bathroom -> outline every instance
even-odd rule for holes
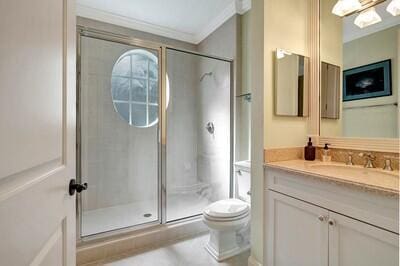
[[[1,143],[0,204],[0,265],[199,265],[267,266],[305,265],[399,265],[399,174],[400,0],[180,0],[114,1],[98,0],[41,0],[36,3],[24,0],[0,2],[0,24],[2,35],[0,42]]]

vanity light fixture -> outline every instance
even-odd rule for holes
[[[390,4],[388,5],[386,11],[387,9],[387,13],[388,12],[394,16],[396,16],[400,15],[400,0],[392,0]]]
[[[358,26],[360,28],[364,28],[371,25],[381,22],[382,20],[378,13],[376,11],[374,7],[372,7],[370,8],[365,10],[360,13],[356,18],[354,22],[354,24]]]
[[[346,16],[346,15],[358,10],[362,8],[362,6],[359,0],[339,0],[335,5],[332,10],[332,13],[341,17]]]

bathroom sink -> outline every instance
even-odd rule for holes
[[[390,172],[375,168],[365,168],[361,166],[353,166],[338,164],[326,164],[322,163],[320,164],[314,164],[309,166],[312,170],[325,174],[331,174],[333,173],[342,177],[356,178],[360,178],[371,179],[369,178],[378,179],[398,179],[398,171],[394,171]]]
[[[284,161],[269,163],[268,166],[276,167],[282,169],[315,176],[319,178],[332,180],[335,182],[340,182],[359,186],[368,189],[372,189],[378,191],[384,191],[393,194],[400,195],[399,184],[399,171],[387,171],[377,168],[365,168],[359,165],[347,165],[343,163],[335,162],[308,161],[300,160],[287,160],[289,161]]]

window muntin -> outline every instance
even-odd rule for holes
[[[111,79],[111,91],[114,108],[121,118],[125,120],[130,125],[143,128],[155,125],[158,121],[158,102],[159,96],[158,83],[158,58],[150,52],[142,49],[133,49],[120,56],[113,68]]]

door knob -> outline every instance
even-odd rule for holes
[[[88,184],[86,183],[82,184],[78,183],[77,184],[75,179],[71,179],[69,185],[69,193],[71,196],[75,194],[75,190],[77,193],[81,193],[83,190],[87,190],[88,186]]]

